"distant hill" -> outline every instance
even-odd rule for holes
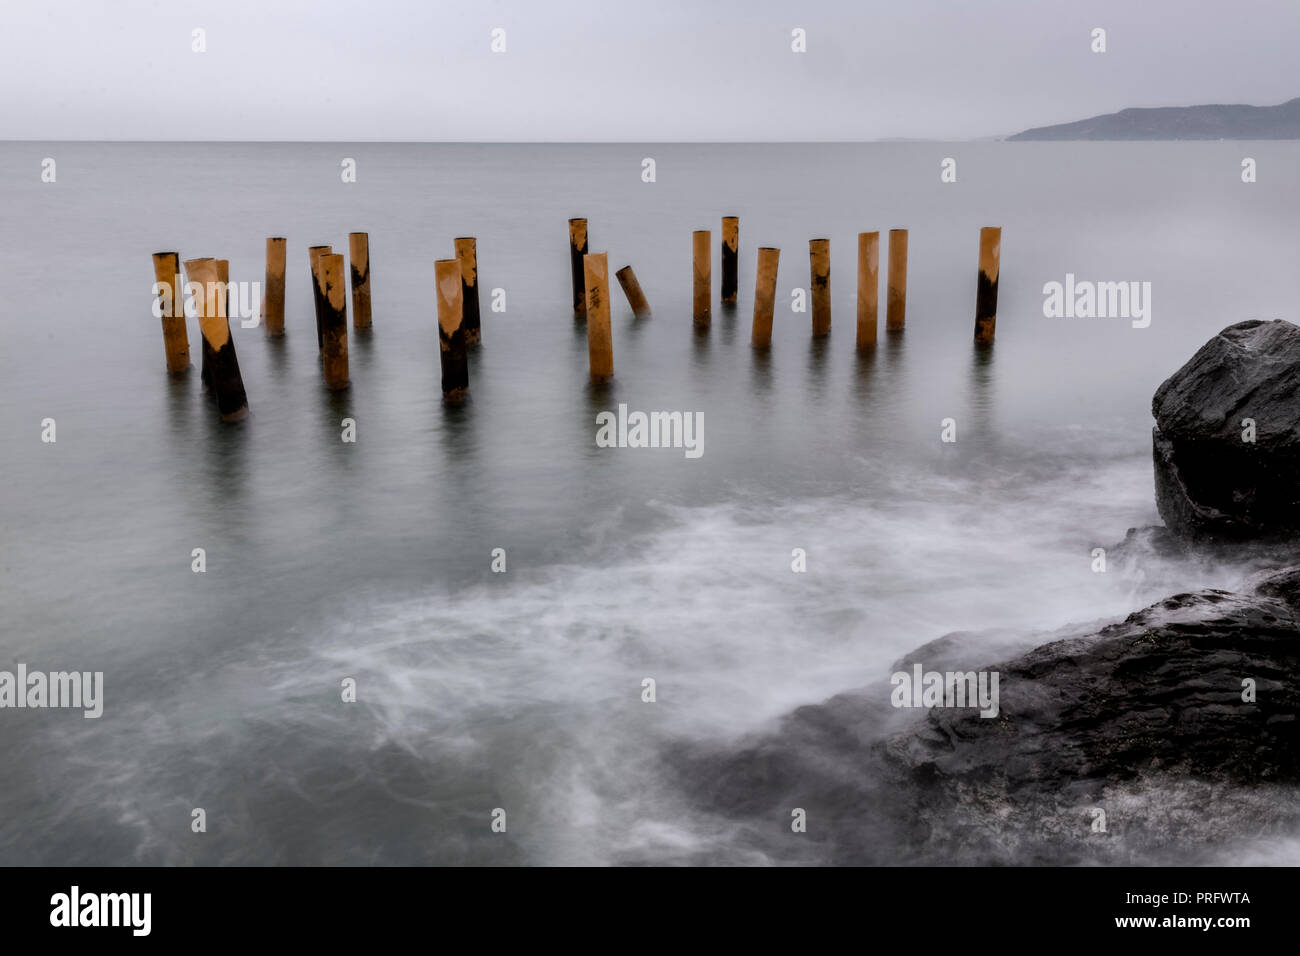
[[[1042,140],[1241,140],[1300,139],[1300,97],[1276,106],[1260,107],[1245,105],[1203,105],[1187,107],[1131,108],[1070,123],[1030,129],[1007,138],[1013,141]]]

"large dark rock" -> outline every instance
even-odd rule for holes
[[[1252,321],[1232,325],[1214,337],[1156,391],[1151,408],[1157,423],[1153,433],[1156,495],[1160,515],[1171,530],[1190,537],[1230,540],[1281,538],[1300,533],[1300,327],[1284,321]],[[1245,418],[1255,421],[1255,442],[1243,440]]]
[[[1172,596],[1092,635],[1050,643],[993,669],[1000,673],[1000,716],[993,721],[964,710],[933,709],[919,728],[889,738],[885,753],[914,791],[914,806],[931,842],[990,850],[1013,842],[1034,856],[1082,855],[1088,839],[1117,834],[1128,841],[1127,851],[1155,849],[1173,839],[1220,840],[1229,831],[1238,839],[1275,818],[1273,811],[1243,813],[1243,794],[1261,787],[1300,785],[1300,693],[1293,678],[1300,666],[1300,568],[1261,577],[1249,595],[1210,590]],[[1194,793],[1204,802],[1197,814],[1179,822],[1164,815]],[[1096,808],[1107,812],[1107,832],[1094,832],[1089,822]],[[1294,815],[1295,797],[1272,808]],[[1254,702],[1243,700],[1246,679],[1253,681]],[[1160,805],[1169,794],[1171,808]]]
[[[756,852],[775,862],[904,863],[1134,863],[1203,861],[1300,826],[1300,575],[1295,567],[1254,577],[1240,594],[1212,589],[1176,595],[1099,630],[1045,644],[994,666],[961,637],[928,644],[895,666],[921,662],[927,670],[987,670],[999,673],[999,715],[988,719],[971,709],[893,710],[888,681],[795,711],[773,732],[721,753],[686,744],[669,755],[693,798],[741,826]],[[789,833],[792,807],[808,813],[808,833]],[[1247,679],[1253,682],[1254,701],[1243,699]]]

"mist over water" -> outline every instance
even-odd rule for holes
[[[1091,549],[1115,546],[1128,528],[1156,523],[1150,460],[1150,394],[1212,333],[1243,318],[1295,318],[1296,183],[1239,183],[1239,156],[1294,169],[1296,144],[922,144],[831,146],[0,145],[0,204],[28,230],[5,230],[0,271],[11,296],[0,320],[0,621],[0,668],[105,671],[105,716],[53,710],[0,712],[0,863],[436,863],[785,862],[733,824],[695,808],[661,754],[683,740],[725,745],[768,729],[789,710],[880,681],[900,655],[950,631],[970,632],[972,647],[1120,616],[1177,591],[1239,585],[1249,566],[1139,553],[1092,574]],[[153,251],[229,257],[232,280],[262,280],[264,237],[289,237],[285,340],[231,324],[252,412],[247,423],[224,427],[199,389],[196,322],[188,379],[169,381],[150,299]],[[350,341],[351,389],[326,393],[315,349],[306,249],[356,230],[370,231],[375,331]],[[637,322],[613,289],[614,384],[588,386],[585,329],[571,318],[566,218],[583,214],[612,271],[631,262],[655,312]],[[441,407],[432,269],[459,235],[477,235],[485,344],[471,359],[471,403]],[[910,228],[908,331],[863,359],[853,349],[857,231]],[[713,228],[723,214],[741,217],[740,305],[697,336],[690,323],[690,230]],[[1092,280],[1153,282],[1153,322],[1043,318],[1041,286],[1068,273]],[[704,451],[596,448],[595,413],[618,407],[704,413]],[[987,356],[971,348],[978,228],[1003,226],[998,342]],[[808,286],[807,239],[830,236],[835,325],[829,342],[809,343],[809,315],[789,312],[790,289]],[[756,356],[748,344],[757,246],[782,248],[772,352]],[[39,183],[40,158],[58,158],[58,183]],[[958,183],[939,183],[942,157],[958,158]],[[339,182],[341,157],[358,159],[358,183]],[[206,808],[209,833],[190,833],[191,808]],[[640,182],[641,157],[657,158],[658,182]],[[358,704],[340,703],[342,678],[357,679]],[[508,810],[508,834],[489,832],[494,807]],[[40,442],[42,418],[57,419],[58,443]],[[339,441],[343,417],[357,420],[357,444]],[[207,549],[207,573],[190,572],[192,548]],[[940,420],[952,417],[959,440],[940,444]],[[792,548],[807,551],[808,573],[791,573]],[[496,547],[507,550],[508,572],[488,570]],[[507,312],[488,309],[494,287],[506,289]],[[645,677],[657,681],[657,703],[640,701]]]

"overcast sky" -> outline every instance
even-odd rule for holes
[[[1300,3],[1295,0],[1123,0],[1099,2],[1060,0],[645,0],[492,0],[450,3],[409,0],[169,0],[1,0],[0,16],[0,139],[560,141],[866,140],[896,138],[977,139],[1135,106],[1236,102],[1271,105],[1300,95]],[[1107,29],[1108,52],[1090,52],[1092,28]],[[806,30],[807,53],[791,52],[791,30]],[[206,30],[206,53],[192,53],[192,29]],[[506,52],[492,53],[492,29],[504,28]]]

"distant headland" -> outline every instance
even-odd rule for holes
[[[1275,106],[1259,106],[1218,104],[1183,107],[1132,108],[1069,123],[1034,128],[1006,137],[1012,141],[1085,140],[1268,140],[1300,139],[1300,97]]]

